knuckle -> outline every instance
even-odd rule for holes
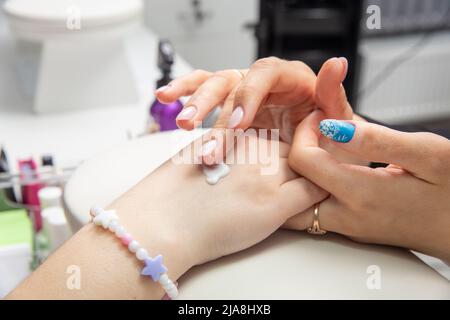
[[[297,69],[304,69],[309,71],[310,70],[312,71],[309,66],[302,61],[298,60],[291,60],[293,61],[288,61],[289,66],[290,66]]]
[[[268,69],[269,69],[277,67],[281,64],[282,60],[279,58],[272,56],[263,58],[257,60],[253,65],[255,68]]]
[[[192,105],[196,106],[197,107],[201,107],[206,104],[207,104],[208,98],[206,94],[202,92],[198,91],[196,91],[189,99],[187,103],[186,104],[187,106]]]
[[[224,80],[228,82],[229,81],[231,77],[230,76],[230,72],[223,70],[219,71],[218,71],[213,74],[213,77],[220,80]]]
[[[250,84],[243,84],[237,91],[235,95],[236,99],[240,101],[241,101],[247,97],[248,96],[252,96],[258,93],[259,90],[254,85]]]

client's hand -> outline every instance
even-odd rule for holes
[[[171,258],[178,259],[185,269],[247,248],[266,238],[283,224],[286,220],[325,198],[328,194],[305,179],[300,177],[289,168],[287,159],[289,148],[286,144],[250,136],[241,136],[235,146],[232,163],[243,161],[247,163],[230,164],[231,172],[215,185],[210,185],[206,182],[200,165],[180,164],[170,160],[110,206],[117,209],[119,214],[132,225],[134,220],[139,222],[140,227],[135,231],[151,229],[153,234],[161,241],[170,243],[171,249],[154,248]],[[264,160],[260,158],[261,147],[271,151],[270,156]],[[192,151],[191,145],[183,151]],[[232,159],[230,152],[226,160]],[[145,237],[145,232],[140,236]]]
[[[259,163],[231,165],[231,173],[213,186],[207,183],[199,165],[189,164],[177,164],[170,160],[110,205],[118,214],[121,224],[153,257],[162,253],[171,279],[176,280],[192,266],[247,248],[266,238],[291,217],[325,198],[326,193],[305,179],[297,176],[287,165],[288,147],[282,143],[279,151],[270,147],[272,164],[265,162],[267,158],[260,159]],[[92,299],[108,298],[117,299],[132,299],[161,298],[164,292],[159,284],[146,277],[139,276],[142,266],[112,233],[90,224],[83,228],[16,289],[7,298]],[[261,149],[255,150],[250,143],[261,142],[261,147],[270,142],[252,137],[246,145],[242,140],[235,147],[237,159],[258,159]]]
[[[323,229],[343,234],[358,241],[399,246],[420,251],[450,261],[450,141],[440,136],[428,133],[404,133],[381,126],[364,122],[352,121],[323,121],[324,115],[320,111],[316,111],[303,121],[297,129],[289,161],[292,168],[332,194],[329,198],[320,204],[320,224]],[[369,161],[388,163],[388,167],[373,169],[367,167],[341,163],[330,154],[319,147],[319,122],[321,133],[337,147]],[[291,228],[304,229],[312,224],[312,214],[310,210],[291,219],[286,225]]]

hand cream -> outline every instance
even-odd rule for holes
[[[216,165],[210,166],[204,165],[202,166],[203,172],[206,177],[206,179],[207,183],[211,185],[215,185],[219,180],[228,175],[230,171],[230,167],[226,164],[225,163],[221,163]]]

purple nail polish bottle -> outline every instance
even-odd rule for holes
[[[178,100],[169,104],[164,104],[155,99],[150,108],[150,114],[158,125],[160,131],[165,131],[177,129],[176,120],[177,115],[179,114],[183,107],[182,103]],[[156,82],[157,88],[168,85],[172,79],[171,76],[172,66],[174,62],[174,53],[173,48],[170,42],[166,40],[160,40],[158,47],[158,67],[161,71],[163,77]]]

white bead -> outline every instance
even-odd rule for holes
[[[171,282],[165,286],[163,286],[163,287],[165,291],[169,291],[174,290],[175,287],[176,289],[176,285]]]
[[[119,225],[119,223],[115,220],[113,220],[109,225],[109,227],[108,227],[111,232],[115,233],[117,228]]]
[[[166,286],[171,282],[167,274],[162,274],[160,277],[159,282],[164,288]]]
[[[142,261],[148,258],[148,253],[146,249],[142,248],[141,247],[138,251],[137,249],[136,255],[137,259],[141,260]]]
[[[173,289],[166,291],[167,295],[172,299],[175,299],[178,295],[178,290],[176,286]]]
[[[125,228],[119,225],[116,228],[116,229],[115,233],[118,238],[119,236],[119,238],[123,236],[126,232]]]
[[[140,245],[138,241],[134,240],[133,240],[129,243],[128,247],[129,251],[133,252],[131,253],[135,253],[140,249]]]
[[[102,220],[100,219],[96,216],[93,220],[93,223],[98,226],[102,225]]]
[[[101,213],[104,210],[99,206],[93,206],[90,211],[90,212],[94,217]]]

